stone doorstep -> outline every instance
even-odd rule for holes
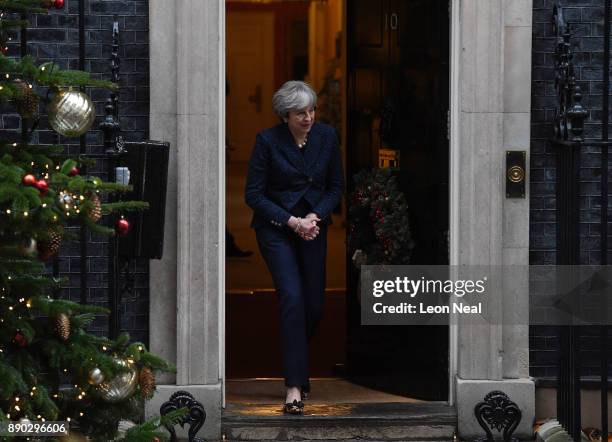
[[[315,405],[306,403],[306,410],[312,413],[301,416],[282,415],[278,411],[280,405],[229,405],[223,413],[221,427],[226,441],[277,441],[281,440],[314,441],[320,442],[337,440],[348,441],[354,440],[369,441],[452,441],[455,433],[457,421],[456,412],[454,408],[442,403],[423,403],[413,404],[399,403]]]
[[[452,440],[456,428],[452,426],[422,426],[388,425],[379,423],[378,425],[372,424],[366,426],[346,425],[334,425],[302,427],[283,427],[279,426],[249,427],[228,427],[223,429],[226,440],[243,441],[258,441],[267,440],[284,441],[293,440],[302,441],[306,440],[317,441],[329,440],[344,441],[355,439],[365,441],[405,441],[426,440],[433,441]]]

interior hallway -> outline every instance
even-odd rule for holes
[[[226,215],[227,225],[241,249],[254,251],[249,258],[230,258],[226,260],[226,363],[228,379],[282,377],[278,304],[272,280],[266,265],[258,250],[254,231],[249,226],[253,211],[244,203],[244,192],[248,163],[230,160],[227,165],[226,198]],[[322,320],[310,347],[310,362],[311,376],[334,376],[342,372],[346,351],[345,230],[340,216],[334,215],[328,234],[327,279],[326,297]]]
[[[244,203],[244,193],[248,164],[244,162],[234,162],[230,159],[226,167],[226,224],[235,238],[237,245],[244,250],[250,250],[255,253],[249,258],[234,258],[226,260],[226,292],[229,293],[250,291],[273,288],[272,280],[268,270],[258,250],[254,231],[249,226],[251,220],[252,210]],[[328,232],[327,281],[327,289],[345,289],[346,260],[345,233],[341,217],[334,215],[333,222]]]

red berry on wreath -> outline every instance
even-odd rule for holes
[[[48,191],[49,187],[49,186],[46,180],[42,179],[41,179],[36,182],[36,186],[40,192],[44,194]]]
[[[22,183],[27,186],[35,186],[37,182],[36,177],[32,174],[26,174],[22,179]]]
[[[15,343],[21,347],[25,347],[27,345],[27,341],[24,335],[19,331],[17,331],[13,339]]]
[[[123,236],[127,234],[130,228],[130,224],[128,220],[122,217],[123,218],[118,219],[115,226],[115,230],[117,234]]]
[[[76,166],[72,168],[69,173],[69,176],[75,176],[79,174],[80,171]]]
[[[62,9],[64,7],[65,1],[66,0],[56,0],[53,2],[53,6],[57,9]]]

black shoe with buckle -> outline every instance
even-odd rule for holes
[[[304,405],[302,401],[297,401],[295,398],[292,403],[285,403],[284,409],[284,413],[291,414],[303,414],[304,410]]]

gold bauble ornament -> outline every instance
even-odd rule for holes
[[[96,368],[91,369],[88,375],[88,383],[92,385],[100,385],[104,380],[104,375],[100,369],[96,367]]]
[[[129,368],[128,372],[119,373],[116,377],[107,382],[100,384],[99,389],[101,397],[105,400],[112,403],[122,401],[132,396],[134,393],[138,384],[138,373],[134,366],[134,364],[123,359],[118,358],[114,358],[116,363],[119,365]]]
[[[156,387],[155,378],[155,374],[149,367],[145,367],[141,369],[139,376],[139,385],[142,395],[146,400],[152,397]]]
[[[69,339],[71,330],[70,319],[68,315],[64,313],[60,313],[55,319],[54,324],[54,328],[57,335],[61,340],[65,341]]]
[[[47,106],[49,122],[52,128],[60,134],[69,137],[76,137],[82,135],[87,132],[94,122],[95,116],[95,106],[87,94],[77,90],[68,89],[59,91]]]

